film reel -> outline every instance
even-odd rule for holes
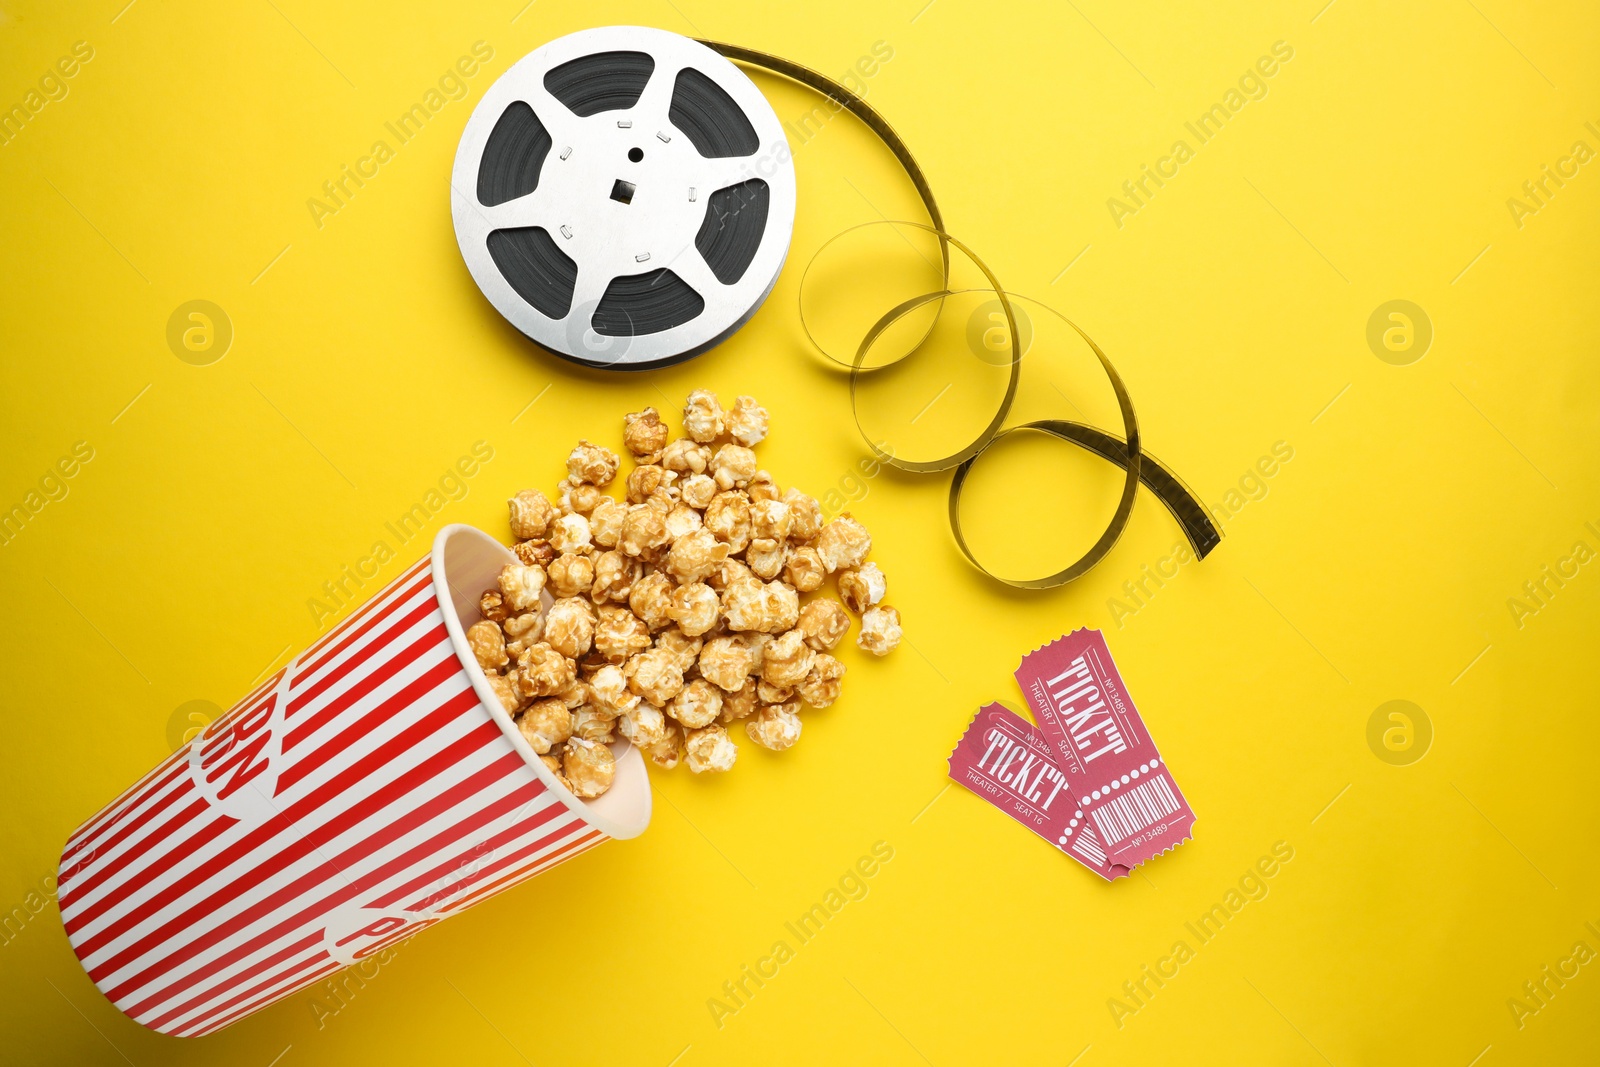
[[[500,314],[538,345],[586,367],[644,370],[683,361],[721,342],[750,318],[769,294],[786,259],[793,227],[797,185],[788,145],[772,106],[734,64],[701,43],[664,30],[624,26],[584,30],[549,42],[518,61],[490,87],[466,124],[452,170],[452,215],[460,251],[476,284]]]

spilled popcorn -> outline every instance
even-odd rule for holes
[[[686,436],[674,440],[655,407],[624,416],[623,440],[636,465],[623,482],[624,500],[606,493],[621,472],[618,455],[584,439],[571,452],[554,500],[530,488],[508,502],[518,564],[508,564],[480,600],[482,619],[468,629],[467,642],[501,702],[547,767],[578,797],[598,797],[612,785],[616,765],[607,744],[625,738],[663,770],[684,762],[696,773],[731,770],[739,751],[727,728],[742,720],[749,740],[777,752],[796,744],[802,730],[801,707],[825,708],[839,698],[845,666],[831,654],[860,615],[857,646],[879,657],[897,648],[902,636],[899,613],[883,602],[887,580],[875,563],[867,562],[871,534],[847,513],[824,524],[818,500],[792,487],[785,492],[758,463],[753,448],[768,435],[769,413],[752,397],[740,396],[729,410],[708,390],[695,390],[681,415]],[[800,598],[818,590],[834,575],[839,597]]]

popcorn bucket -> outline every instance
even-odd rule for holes
[[[469,526],[451,525],[439,532],[431,553],[77,830],[66,844],[59,870],[59,908],[71,945],[97,988],[124,1013],[152,1030],[185,1037],[210,1033],[388,947],[416,932],[613,838],[634,838],[648,825],[652,802],[643,760],[625,741],[612,746],[618,765],[613,788],[593,801],[576,799],[543,765],[496,698],[465,641],[465,629],[478,618],[477,597],[515,557],[493,538]]]

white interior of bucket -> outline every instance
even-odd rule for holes
[[[652,805],[647,773],[640,753],[628,742],[620,739],[609,746],[616,760],[616,777],[610,790],[595,799],[579,799],[563,786],[537,756],[494,694],[467,643],[464,631],[482,618],[478,601],[485,590],[496,587],[499,572],[508,563],[518,563],[517,557],[498,540],[473,527],[457,524],[444,527],[434,541],[432,563],[435,583],[448,591],[447,609],[444,613],[449,634],[457,655],[470,677],[485,709],[491,713],[532,770],[556,796],[607,835],[621,840],[639,835],[649,823]],[[545,607],[551,602],[546,593]]]

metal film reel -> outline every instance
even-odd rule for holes
[[[792,234],[796,194],[793,162],[777,115],[747,76],[715,51],[677,34],[642,26],[588,29],[551,41],[518,61],[490,87],[467,123],[454,162],[451,211],[461,253],[478,287],[503,316],[537,344],[576,363],[598,368],[641,369],[677,363],[716,345],[750,318],[768,295],[785,260]]]

